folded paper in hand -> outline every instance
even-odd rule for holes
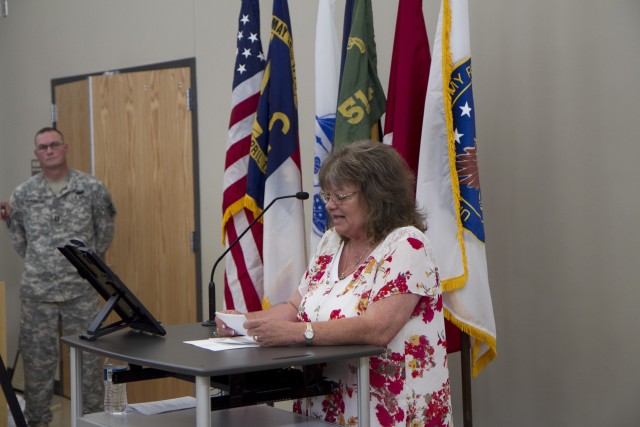
[[[228,313],[216,312],[216,317],[222,320],[226,324],[228,328],[235,330],[239,335],[247,335],[247,331],[243,326],[247,319],[244,314],[232,314]]]

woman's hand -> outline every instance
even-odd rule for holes
[[[218,317],[216,317],[215,320],[217,328],[216,329],[216,334],[221,337],[236,336],[237,332],[229,327]],[[223,310],[222,313],[233,314],[243,314],[238,311],[234,310]]]
[[[248,336],[252,336],[260,346],[287,346],[304,344],[304,332],[307,326],[302,322],[279,319],[256,318],[245,322],[244,326],[248,331]]]

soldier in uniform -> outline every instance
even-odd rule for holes
[[[58,336],[61,329],[64,335],[76,335],[84,332],[100,309],[98,295],[88,282],[81,278],[75,269],[56,248],[72,239],[79,239],[101,256],[105,253],[113,238],[115,210],[110,194],[102,182],[94,177],[68,167],[66,157],[68,146],[59,130],[47,127],[37,131],[35,138],[35,154],[43,170],[17,187],[8,202],[1,202],[0,218],[6,222],[13,246],[25,262],[20,289],[21,311],[19,345],[24,364],[26,415],[30,426],[47,426],[53,417],[50,409],[58,360]],[[101,411],[103,404],[103,387],[101,359],[98,355],[84,354],[82,376],[85,413]]]

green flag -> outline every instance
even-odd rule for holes
[[[349,36],[343,74],[338,100],[334,143],[335,147],[359,140],[368,139],[380,140],[380,134],[378,122],[385,111],[386,101],[383,90],[377,75],[377,58],[373,22],[371,0],[356,0],[353,15],[353,19]]]

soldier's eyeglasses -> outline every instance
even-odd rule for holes
[[[64,143],[55,141],[47,145],[43,144],[39,145],[36,146],[36,150],[40,152],[45,152],[50,148],[53,150],[58,150],[56,149],[60,148],[63,144]]]

